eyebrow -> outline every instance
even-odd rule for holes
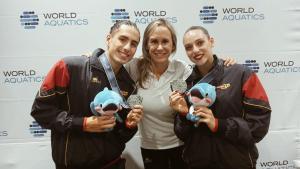
[[[133,39],[133,43],[135,43],[137,45],[140,43],[138,42],[134,40]]]
[[[137,46],[139,43],[139,41],[133,40],[132,39],[132,43],[136,44]]]
[[[198,39],[196,39],[195,42],[199,42],[199,41],[203,42],[205,40],[200,38]]]
[[[184,45],[185,48],[193,45],[191,44],[188,44]]]

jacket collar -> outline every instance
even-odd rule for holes
[[[169,60],[169,64],[168,67],[166,71],[171,72],[172,73],[176,71],[175,62],[173,59],[171,60]]]
[[[91,65],[93,68],[99,69],[103,71],[104,71],[104,69],[102,65],[99,60],[99,56],[100,56],[106,51],[102,50],[104,49],[98,48],[95,50],[94,51],[90,59]]]
[[[213,55],[214,59],[213,64],[214,64],[213,68],[209,71],[209,73],[213,72],[214,79],[210,82],[210,84],[215,85],[217,85],[220,81],[224,72],[224,61],[220,59],[215,55]],[[203,77],[200,73],[196,65],[193,66],[193,71],[189,78],[188,77],[187,81],[191,81],[193,82],[197,81],[197,82],[203,78]]]

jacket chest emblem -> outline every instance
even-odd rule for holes
[[[225,90],[231,86],[230,83],[226,83],[221,85],[220,85],[216,87],[218,89]]]
[[[102,82],[97,78],[99,77],[92,77],[91,82],[94,83],[100,84]]]

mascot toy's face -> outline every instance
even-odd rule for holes
[[[194,106],[204,106],[208,107],[212,105],[215,102],[216,98],[216,93],[215,86],[213,86],[207,83],[198,83],[189,90],[188,95],[189,102]]]
[[[103,91],[99,92],[95,97],[93,101],[91,102],[90,107],[94,115],[105,115],[112,116],[118,111],[122,109],[121,105],[123,102],[123,100],[121,96],[117,93],[111,90],[109,90],[106,86]]]

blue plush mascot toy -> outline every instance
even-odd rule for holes
[[[209,107],[215,102],[216,98],[216,91],[215,86],[213,86],[207,83],[198,83],[189,90],[187,94],[188,95],[188,99],[192,106],[190,107],[189,112],[186,116],[187,119],[193,122],[195,122],[199,121],[200,117],[193,114],[194,110],[197,106],[204,106]],[[196,123],[195,126],[197,126]]]
[[[103,90],[96,95],[94,99],[90,104],[90,106],[92,113],[96,116],[100,116],[98,115],[105,116],[115,116],[117,121],[122,122],[122,119],[118,116],[117,112],[122,109],[123,100],[121,96],[117,93],[111,90],[109,90],[106,86]]]

